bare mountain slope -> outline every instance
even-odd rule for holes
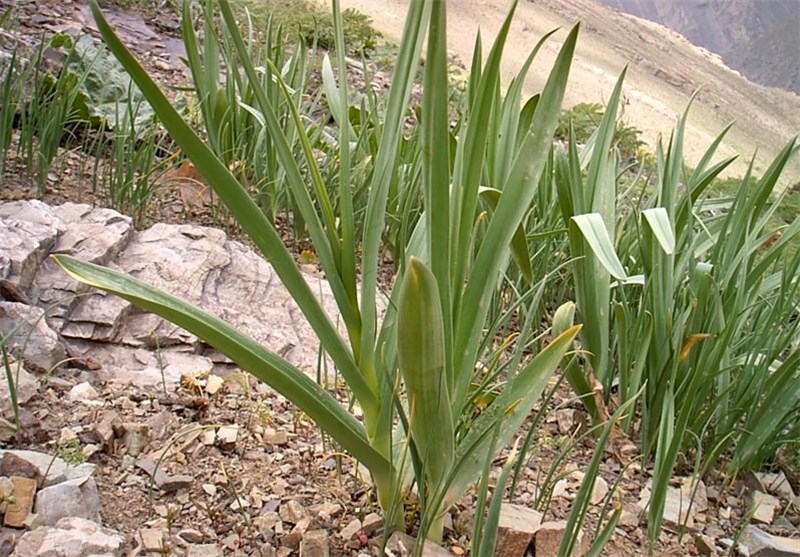
[[[778,87],[800,93],[800,81],[796,78],[800,70],[800,3],[796,0],[677,0],[655,2],[651,0],[599,0],[605,4],[621,11],[659,23],[682,34],[692,43],[706,48],[722,56],[727,65],[740,72],[753,81],[766,85]]]
[[[530,73],[528,81],[529,93],[542,87],[567,28],[579,20],[584,22],[565,102],[567,106],[581,102],[604,102],[609,96],[618,75],[624,66],[630,66],[625,89],[624,119],[644,131],[645,138],[652,146],[660,133],[669,134],[694,91],[702,87],[691,110],[686,146],[687,158],[694,162],[722,129],[735,120],[735,125],[719,155],[739,153],[743,155],[731,173],[743,174],[750,156],[757,151],[756,172],[764,172],[771,160],[790,138],[800,133],[800,97],[788,92],[753,84],[726,67],[719,57],[692,45],[680,35],[657,24],[618,12],[592,0],[539,0],[520,2],[506,49],[504,71],[508,79],[519,69],[530,50],[543,33],[556,27],[563,28],[547,44]],[[485,44],[499,29],[508,5],[508,0],[451,0],[448,4],[449,48],[467,63],[470,59],[476,32],[480,26]],[[353,7],[371,16],[377,28],[392,38],[400,37],[409,0],[343,0],[344,7]],[[800,156],[796,158],[784,179],[785,185],[800,182]]]

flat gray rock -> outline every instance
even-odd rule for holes
[[[122,383],[175,385],[183,374],[197,374],[221,365],[230,370],[232,362],[188,332],[117,297],[86,288],[69,278],[48,256],[55,253],[67,254],[124,271],[154,286],[181,297],[222,318],[310,375],[316,375],[319,347],[317,337],[270,265],[257,253],[238,242],[229,240],[223,231],[209,227],[157,224],[147,230],[135,231],[129,218],[111,210],[70,203],[54,207],[35,201],[0,203],[0,277],[20,287],[35,306],[19,305],[42,323],[40,354],[34,367],[44,368],[67,356],[97,362],[99,378]],[[345,330],[327,281],[308,275],[306,281],[322,301],[326,312],[344,335]]]
[[[29,288],[40,264],[54,247],[59,235],[63,230],[63,223],[51,213],[47,205],[38,201],[17,201],[19,202],[0,203],[0,263],[0,278],[8,279],[25,289]]]
[[[5,453],[10,453],[25,461],[37,469],[39,473],[39,477],[45,478],[40,487],[43,488],[66,481],[85,478],[93,476],[96,468],[94,464],[89,463],[85,463],[75,466],[70,465],[62,459],[48,454],[27,450],[6,450],[0,449],[0,464]],[[0,474],[9,476],[14,475],[13,472],[0,469]]]
[[[21,363],[12,361],[11,366],[12,382],[16,389],[16,396],[18,405],[24,405],[37,393],[39,386],[39,381],[30,373],[25,368]],[[8,416],[14,415],[8,382],[5,372],[0,373],[0,411],[3,415]]]
[[[47,373],[66,357],[66,349],[58,334],[51,329],[45,317],[45,311],[41,308],[17,302],[10,302],[0,301],[0,337],[4,338],[6,347],[10,348],[12,352],[23,360],[28,368],[34,370]]]
[[[78,517],[101,523],[100,512],[100,505],[96,483],[91,476],[62,482],[42,489],[37,492],[34,510],[40,517],[45,526],[55,526],[61,519],[71,517]]]
[[[49,557],[57,555],[61,557],[83,557],[89,555],[105,555],[118,557],[123,555],[125,540],[124,536],[118,532],[101,526],[95,522],[79,517],[61,519],[55,526],[43,526],[24,534],[18,541],[11,557]]]

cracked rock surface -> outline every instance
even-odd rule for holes
[[[215,365],[232,367],[230,360],[182,329],[115,296],[88,289],[67,277],[48,256],[52,254],[65,254],[118,269],[163,290],[186,299],[226,321],[308,373],[316,373],[318,344],[315,334],[268,262],[243,244],[229,239],[221,230],[201,226],[157,224],[143,231],[135,231],[130,218],[112,210],[71,203],[52,207],[36,200],[0,203],[0,278],[22,290],[36,306],[7,301],[0,303],[0,331],[7,335],[20,320],[28,324],[14,336],[14,343],[24,351],[23,360],[30,367],[45,371],[67,356],[92,364],[103,380],[142,384],[176,384],[182,374],[209,370]],[[319,296],[333,322],[340,321],[329,285],[323,279],[307,276],[309,287]],[[24,343],[30,329],[33,342]]]

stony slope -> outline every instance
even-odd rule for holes
[[[567,105],[583,102],[605,102],[609,96],[617,76],[627,64],[629,68],[625,91],[624,119],[644,131],[645,138],[652,146],[661,133],[667,137],[695,89],[702,88],[692,109],[687,136],[687,158],[696,162],[713,139],[728,123],[736,123],[721,150],[721,155],[740,153],[744,155],[731,172],[742,175],[750,156],[757,151],[755,172],[764,172],[773,156],[800,130],[800,97],[788,92],[753,84],[725,66],[719,57],[692,45],[684,37],[657,24],[618,12],[592,0],[538,0],[520,2],[506,51],[504,71],[509,79],[522,64],[529,50],[543,33],[555,27],[562,28],[543,50],[528,79],[528,90],[532,93],[541,87],[567,28],[581,19],[583,26],[566,100]],[[476,30],[480,27],[485,39],[494,36],[502,21],[508,5],[507,0],[459,0],[449,3],[449,48],[466,62],[470,59]],[[344,7],[353,7],[371,16],[376,26],[392,39],[400,36],[409,0],[343,0]],[[784,180],[787,185],[800,181],[800,162],[797,157]]]
[[[674,0],[670,2],[655,2],[647,0],[599,0],[604,4],[630,14],[661,24],[682,34],[692,43],[706,48],[722,56],[727,64],[755,82],[800,93],[800,3],[795,0]]]

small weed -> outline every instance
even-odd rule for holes
[[[70,466],[77,466],[86,462],[88,457],[83,453],[80,441],[76,438],[56,442],[54,453],[56,457],[60,458]]]

